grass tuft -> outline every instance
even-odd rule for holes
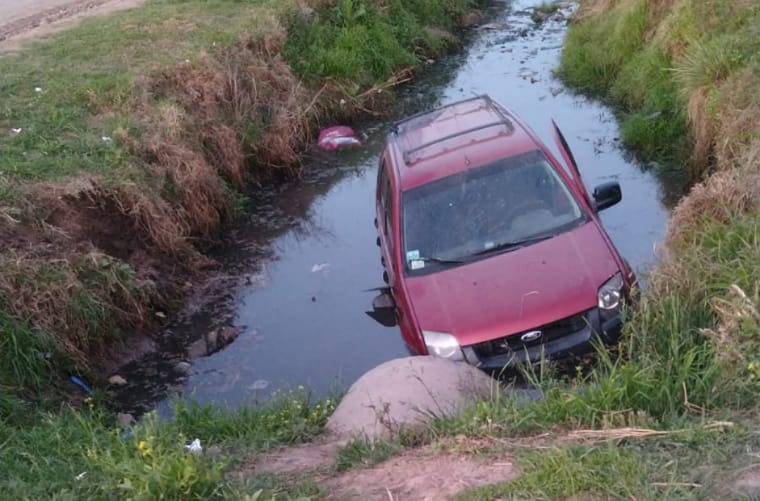
[[[175,419],[161,421],[153,413],[143,417],[139,425],[125,432],[113,428],[112,418],[96,406],[89,410],[46,414],[33,413],[22,423],[0,427],[0,466],[4,474],[0,479],[0,490],[10,499],[109,499],[114,497],[136,499],[224,499],[258,495],[260,499],[269,499],[272,493],[283,489],[263,479],[240,481],[226,477],[224,473],[237,461],[254,451],[308,440],[320,433],[333,407],[325,403],[312,404],[303,393],[289,393],[275,400],[271,406],[229,411],[179,402],[175,409]],[[185,446],[197,437],[205,451],[198,454],[186,451]],[[291,489],[295,492],[314,492],[314,486],[305,485]]]
[[[384,440],[371,440],[364,438],[360,438],[352,440],[337,453],[335,464],[336,471],[342,471],[358,467],[368,467],[382,462],[396,455],[402,450],[402,446],[397,443]]]

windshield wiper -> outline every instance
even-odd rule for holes
[[[427,263],[431,263],[429,262],[440,264],[462,264],[466,262],[461,259],[448,259],[432,256],[430,257],[420,257],[413,259],[408,260],[408,264],[414,261],[421,261]]]
[[[551,234],[549,235],[544,235],[517,241],[512,241],[502,242],[495,245],[472,254],[474,256],[478,256],[493,253],[504,252],[512,250],[552,238],[556,235]]]

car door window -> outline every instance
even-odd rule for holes
[[[382,210],[383,226],[383,232],[388,243],[389,249],[392,252],[394,245],[392,219],[393,196],[391,184],[387,169],[387,163],[383,160],[381,164],[380,182],[380,201]]]

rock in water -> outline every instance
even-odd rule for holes
[[[118,413],[116,418],[117,424],[120,428],[125,429],[135,424],[135,419],[131,414],[127,413]]]
[[[189,372],[191,368],[191,364],[189,362],[183,361],[179,361],[174,367],[175,371],[181,373],[181,374],[185,374]]]
[[[392,437],[402,427],[423,425],[430,417],[452,415],[463,407],[490,396],[499,390],[498,383],[481,371],[469,365],[434,357],[421,356],[396,359],[382,364],[363,375],[349,390],[328,422],[327,427],[330,432],[345,438],[358,435],[365,435],[370,439],[378,437]]]

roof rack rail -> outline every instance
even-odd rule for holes
[[[489,106],[500,118],[500,120],[455,132],[455,133],[442,137],[402,152],[405,164],[410,164],[412,154],[435,144],[447,141],[462,135],[493,127],[506,125],[510,129],[514,128],[509,116],[497,105],[493,101],[488,94],[483,94],[478,96],[439,107],[432,110],[424,111],[410,116],[398,122],[394,123],[391,129],[392,133],[398,134],[399,126],[418,117],[439,111],[468,102],[479,100],[484,100]]]
[[[493,102],[488,94],[481,94],[483,95],[478,95],[471,98],[451,103],[429,110],[425,110],[411,115],[394,123],[391,127],[391,132],[398,133],[399,126],[421,116],[439,111],[441,111],[460,104],[482,99],[486,101],[490,104]]]

